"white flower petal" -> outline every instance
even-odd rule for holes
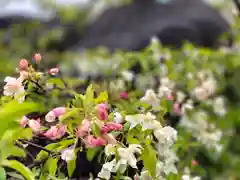
[[[115,112],[114,115],[114,121],[117,123],[123,123],[124,122],[123,118],[121,114],[117,112]]]

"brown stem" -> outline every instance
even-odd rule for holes
[[[25,140],[18,140],[21,142],[25,144],[27,144],[35,147],[42,150],[51,154],[55,153],[54,152],[47,149],[43,147],[29,141]]]

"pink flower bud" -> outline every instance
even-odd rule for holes
[[[198,162],[196,160],[192,160],[191,163],[193,167],[197,166],[198,164]]]
[[[168,95],[167,98],[169,100],[173,101],[174,99],[172,95]]]
[[[87,147],[90,148],[101,146],[103,146],[107,143],[106,142],[103,138],[99,137],[95,138],[94,136],[90,135],[86,137],[85,142]]]
[[[57,68],[53,68],[49,70],[49,74],[51,75],[55,75],[59,73],[59,69]]]
[[[48,138],[53,140],[61,138],[66,132],[66,126],[62,125],[57,125],[59,126],[55,125],[57,126],[53,126],[42,135],[46,136]]]
[[[28,61],[25,59],[21,59],[19,63],[19,70],[22,71],[23,70],[27,70],[28,66]]]
[[[54,113],[56,117],[58,117],[66,113],[66,108],[64,107],[58,107],[56,108],[55,108],[52,110]]]
[[[100,104],[97,106],[98,110],[98,118],[101,120],[107,120],[108,118],[107,105],[105,104]]]
[[[27,125],[29,120],[28,119],[25,115],[21,120],[20,122],[20,126],[23,128]]]
[[[103,103],[96,105],[99,107],[97,108],[104,109],[106,110],[107,108],[107,104]]]
[[[40,63],[41,59],[41,55],[38,53],[37,52],[34,56],[34,59],[36,63]]]
[[[40,119],[36,120],[29,120],[28,124],[30,128],[31,128],[33,132],[38,133],[36,132],[40,132],[41,124],[40,123]]]
[[[83,137],[87,135],[91,127],[91,124],[89,120],[83,120],[82,125],[78,128],[77,132],[77,136],[79,137]]]
[[[120,94],[120,98],[123,99],[128,99],[128,97],[129,97],[127,92],[121,92]]]
[[[180,116],[182,115],[182,111],[180,107],[180,104],[176,103],[173,104],[173,109],[176,114]]]
[[[103,126],[102,127],[101,132],[103,133],[107,133],[113,131],[118,131],[122,129],[123,127],[123,125],[118,123],[112,122],[110,122],[108,123]]]
[[[56,119],[57,118],[62,115],[66,113],[66,108],[64,107],[59,107],[52,109],[52,111],[48,112],[45,117],[45,120],[48,122],[54,122]]]

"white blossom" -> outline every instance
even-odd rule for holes
[[[185,114],[187,110],[192,110],[194,108],[193,105],[193,101],[191,100],[187,100],[187,102],[183,104],[182,105],[181,110],[182,108],[182,113]]]
[[[4,86],[4,90],[3,94],[6,96],[14,96],[15,99],[18,99],[19,102],[23,102],[25,98],[23,95],[25,91],[24,90],[24,86],[22,84],[22,79],[20,78],[17,79],[13,77],[6,77],[4,80],[5,83],[6,81],[6,85]]]
[[[130,122],[130,129],[131,129],[138,125],[141,125],[143,130],[152,129],[157,129],[162,127],[160,123],[156,119],[155,121],[156,115],[155,117],[152,113],[148,112],[147,114],[140,114],[132,115],[128,115],[125,117],[126,121]]]
[[[172,145],[177,139],[177,131],[173,128],[169,126],[165,126],[167,127],[164,127],[160,129],[154,131],[154,134],[156,138],[157,138],[159,142],[163,144],[167,144]]]
[[[105,165],[104,163],[101,170],[98,174],[98,177],[108,180],[109,180],[111,176],[111,172],[116,162],[113,160],[113,161],[105,163]]]
[[[139,145],[133,145],[133,144],[128,147],[130,148],[118,148],[118,150],[117,150],[119,155],[121,159],[126,161],[128,165],[129,164],[132,168],[137,168],[136,164],[137,162],[137,160],[134,154],[135,153],[141,153],[141,146]]]
[[[143,121],[143,117],[144,118],[143,114],[137,114],[135,115],[128,115],[125,117],[126,118],[124,119],[130,123],[130,129],[131,129],[138,125],[139,123],[140,125]]]
[[[211,124],[208,123],[208,117],[206,113],[202,111],[198,111],[193,114],[192,119],[188,119],[190,118],[186,115],[183,116],[180,121],[180,126],[184,127],[187,131],[191,132],[194,137],[202,144],[207,148],[210,149],[214,149],[216,152],[218,154],[222,152],[223,146],[220,142],[223,134],[223,132],[216,128],[215,125]]]
[[[141,98],[141,101],[144,102],[145,102],[153,107],[158,107],[160,105],[160,101],[155,93],[152,89],[148,89],[145,94],[144,97]]]
[[[50,111],[50,112],[46,114],[45,119],[47,122],[54,122],[56,119],[55,113],[52,111]]]
[[[74,149],[73,148],[70,148],[66,149],[61,152],[61,156],[62,160],[65,160],[67,162],[73,160],[74,160],[75,156]]]
[[[122,116],[119,112],[115,112],[114,115],[114,119],[113,120],[117,123],[123,123],[124,121]]]
[[[214,99],[213,102],[213,110],[216,114],[220,116],[224,116],[227,112],[225,105],[225,102],[223,97],[218,97]]]
[[[126,79],[128,81],[132,81],[134,77],[134,74],[130,71],[123,71],[121,74],[125,80]]]
[[[184,99],[186,96],[182,91],[177,91],[176,96],[176,101],[179,103],[181,103]]]

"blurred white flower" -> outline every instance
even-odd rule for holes
[[[208,98],[208,95],[205,89],[201,87],[195,87],[197,88],[193,89],[192,94],[192,96],[196,97],[198,100],[204,100]]]
[[[123,123],[124,121],[122,116],[119,112],[115,112],[114,115],[114,119],[113,120],[117,123]]]
[[[201,100],[205,100],[209,97],[213,95],[216,91],[217,87],[217,82],[214,77],[212,73],[209,71],[201,71],[197,73],[197,76],[200,81],[200,85],[194,89],[193,88],[192,95],[194,96],[198,99]]]
[[[134,77],[134,74],[130,71],[123,71],[121,74],[125,80],[130,81],[132,81]]]
[[[220,116],[224,116],[227,112],[225,105],[225,102],[223,97],[218,97],[214,99],[213,102],[213,110],[216,114]]]
[[[162,127],[160,123],[154,119],[156,119],[156,115],[155,117],[152,113],[148,112],[145,116],[144,114],[144,118],[141,124],[142,125],[142,129],[144,130],[151,129],[157,129]]]
[[[176,101],[179,103],[181,103],[184,99],[186,97],[185,93],[184,93],[181,91],[177,91],[176,94]]]
[[[161,98],[165,96],[167,96],[171,95],[172,92],[175,86],[175,83],[172,81],[168,79],[170,78],[166,77],[164,77],[160,79],[160,81],[161,85],[159,86],[158,93],[158,97]]]
[[[143,171],[142,171],[139,177],[139,180],[152,180],[152,176],[151,178],[149,171],[145,170]],[[137,178],[136,177],[136,179],[137,179]]]
[[[135,145],[133,144],[131,145],[127,148],[118,148],[118,150],[117,150],[120,157],[120,159],[125,160],[127,163],[128,164],[133,168],[137,168],[136,164],[137,162],[137,160],[134,154],[135,153],[139,153],[139,155],[142,151],[141,150],[141,146],[139,145]]]
[[[113,173],[116,173],[118,171],[122,174],[126,171],[127,167],[128,164],[126,159],[121,159],[116,162],[115,158],[114,161],[115,159],[115,165],[112,170]]]
[[[152,113],[148,112],[147,114],[140,114],[132,115],[128,115],[125,117],[126,121],[130,122],[130,129],[131,129],[138,125],[141,125],[143,130],[151,129],[155,130],[160,128],[162,127],[160,123],[156,119],[155,121],[156,117],[156,115],[155,117]]]
[[[181,179],[182,180],[201,180],[201,177],[198,176],[192,177],[190,175],[186,174],[182,176]]]
[[[170,95],[172,91],[167,87],[163,86],[160,86],[158,90],[158,96],[159,98],[166,97]]]
[[[177,139],[177,131],[173,128],[169,126],[165,126],[167,127],[164,127],[154,131],[154,134],[157,139],[158,139],[159,143],[164,144],[168,144],[170,147]]]
[[[223,134],[223,132],[216,128],[214,124],[209,124],[208,121],[208,115],[203,111],[199,111],[194,113],[191,119],[186,115],[182,116],[181,120],[179,125],[183,127],[189,132],[191,132],[194,137],[202,144],[207,148],[210,149],[214,149],[217,154],[216,155],[222,152],[223,146],[220,142]]]
[[[137,125],[142,123],[144,118],[143,114],[138,114],[134,115],[127,115],[125,118],[125,120],[129,122],[130,124],[130,129],[134,128],[136,125],[137,127]]]
[[[4,86],[4,90],[3,94],[6,96],[15,96],[13,97],[19,101],[19,102],[23,102],[25,98],[23,95],[25,91],[24,90],[24,85],[23,87],[21,78],[15,79],[17,78],[10,77],[6,77],[4,80],[5,83],[6,81],[6,85]]]
[[[167,175],[171,173],[177,174],[178,172],[178,171],[175,165],[175,161],[166,161],[164,164],[163,170],[166,175],[167,173]]]
[[[54,122],[56,119],[55,113],[52,111],[50,111],[50,112],[46,114],[45,119],[47,122]]]
[[[182,112],[183,114],[186,113],[187,110],[191,110],[195,107],[193,107],[193,102],[190,98],[190,100],[187,100],[187,102],[183,104],[182,105],[181,110],[182,108]]]
[[[98,174],[98,177],[108,180],[111,178],[111,172],[113,168],[116,164],[115,158],[113,161],[105,163],[105,165],[104,163],[101,170]]]
[[[140,99],[141,101],[146,103],[152,106],[152,107],[156,107],[160,106],[160,101],[155,93],[152,89],[148,89],[145,93],[144,97],[143,97]]]
[[[202,86],[206,91],[208,95],[209,96],[213,95],[216,91],[217,87],[217,83],[215,79],[213,78],[209,78],[203,82],[202,85]]]
[[[74,149],[73,148],[69,148],[64,150],[61,152],[61,159],[66,161],[67,162],[73,160],[74,160],[75,156]]]
[[[170,88],[168,89],[173,89],[175,85],[176,84],[167,77],[164,77],[160,79],[161,85]]]

